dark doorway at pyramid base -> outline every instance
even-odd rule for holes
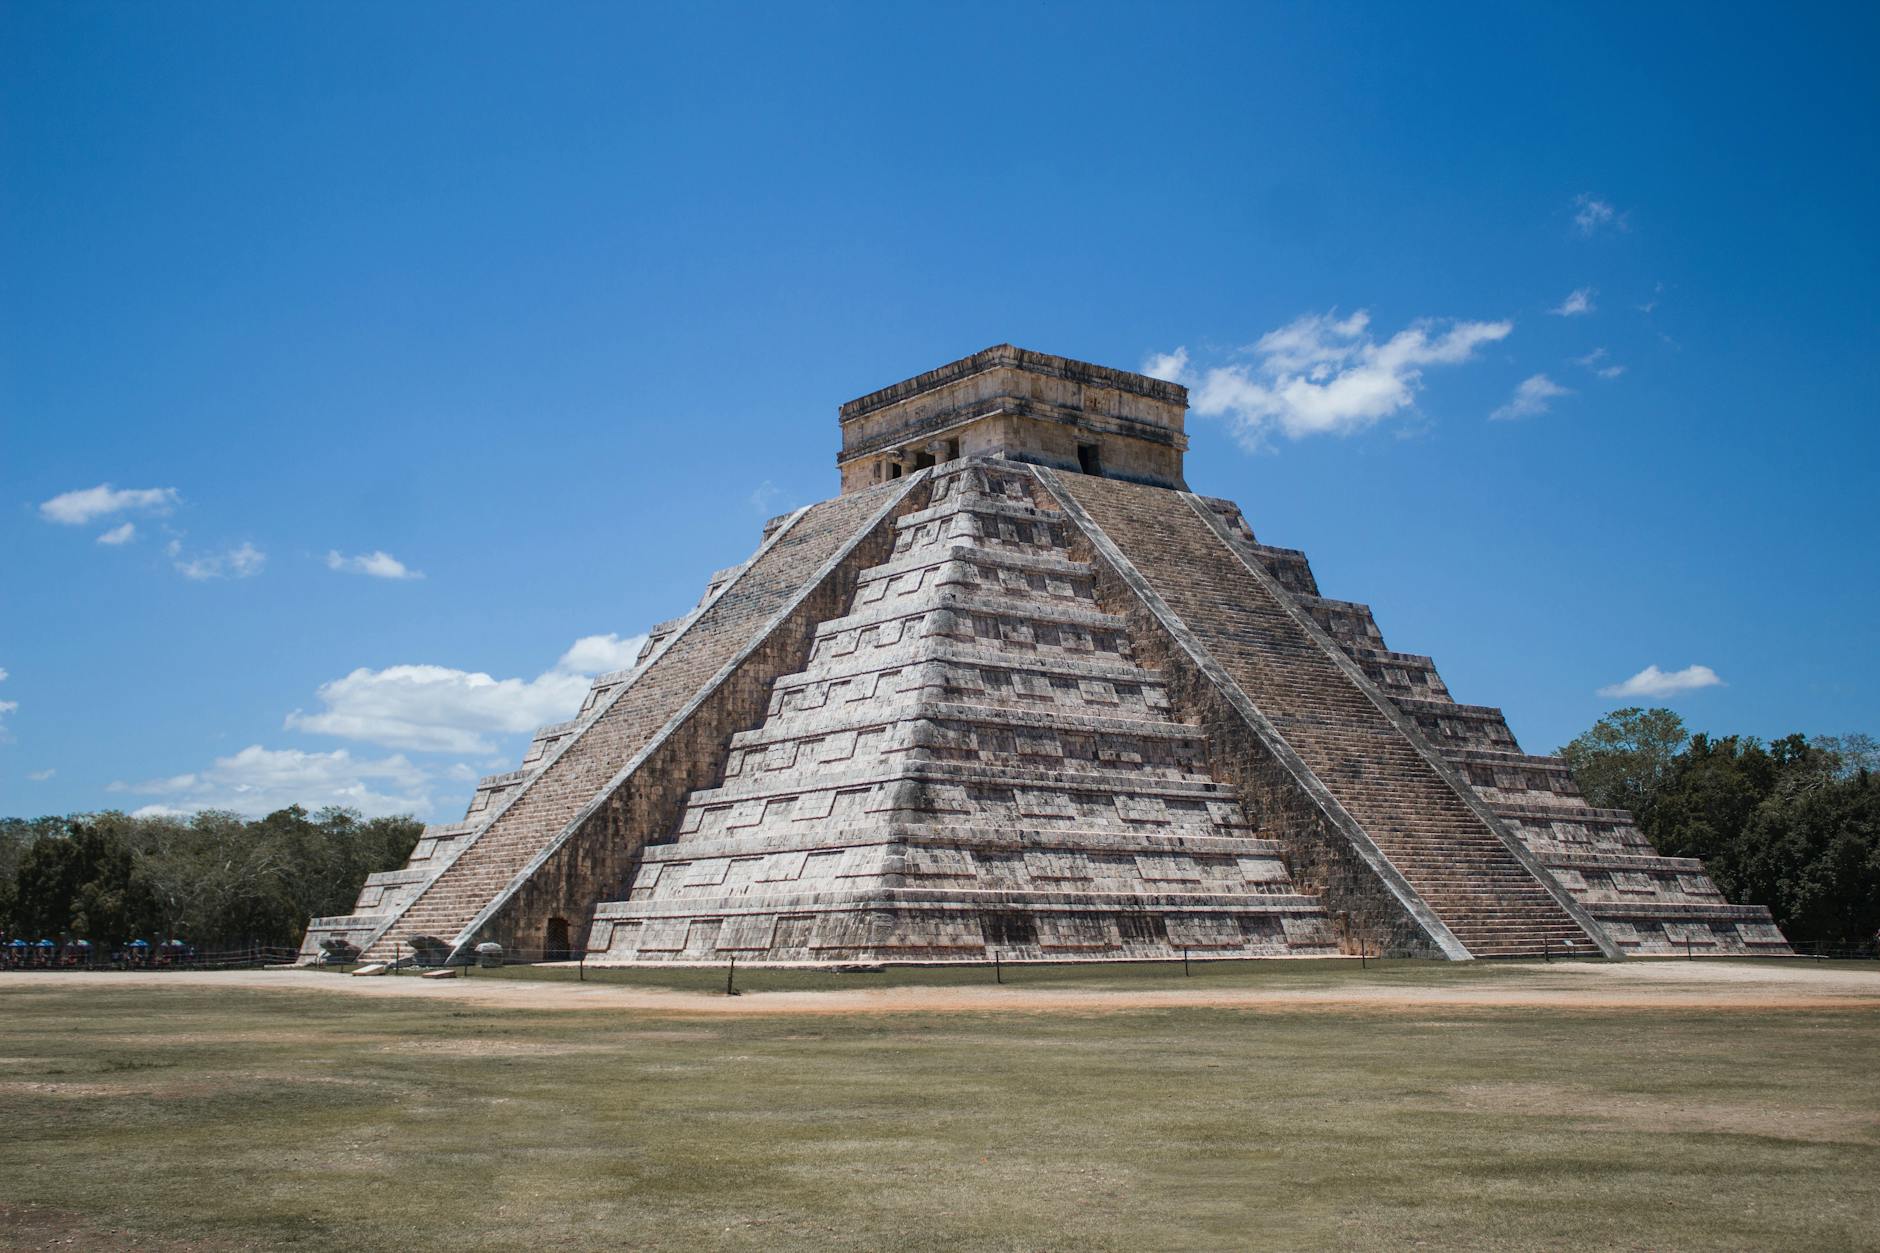
[[[553,917],[546,924],[543,948],[543,961],[562,961],[574,959],[577,955],[574,951],[570,938],[570,926],[568,920],[562,917]]]

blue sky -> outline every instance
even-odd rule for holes
[[[1240,502],[1261,539],[1307,550],[1328,595],[1371,602],[1392,646],[1435,655],[1458,700],[1501,705],[1531,751],[1549,750],[1619,703],[1670,703],[1696,728],[1764,734],[1880,731],[1875,422],[1880,10],[1554,5],[908,6],[4,5],[0,31],[0,813],[330,802],[453,818],[478,774],[511,767],[532,724],[569,715],[592,670],[624,660],[642,629],[691,605],[710,571],[747,556],[766,516],[833,494],[838,402],[997,342],[1181,376],[1194,387],[1190,485]],[[1639,697],[1601,695],[1655,666]]]

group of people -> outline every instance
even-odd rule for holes
[[[179,964],[194,956],[193,946],[176,939],[153,943],[141,938],[110,946],[95,945],[87,939],[27,939],[20,937],[0,937],[0,969],[47,968],[91,968],[105,966],[121,969],[158,967]]]

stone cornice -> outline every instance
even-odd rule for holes
[[[839,420],[844,424],[879,410],[983,372],[1000,368],[1009,368],[1127,392],[1186,407],[1188,391],[1183,386],[1139,374],[1001,344],[849,401],[839,407]]]

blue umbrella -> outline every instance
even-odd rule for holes
[[[25,948],[30,947],[27,941],[19,938],[14,938],[10,943],[9,947],[20,948]]]
[[[133,940],[129,946],[130,948],[149,948],[150,946],[146,940],[140,939]]]
[[[43,938],[37,942],[36,947],[43,948],[53,948],[58,947],[53,940]]]

